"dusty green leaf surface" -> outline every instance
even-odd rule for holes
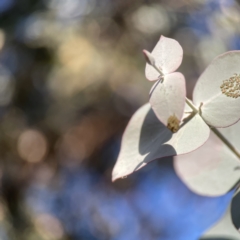
[[[126,176],[146,165],[149,162],[155,159],[169,156],[173,156],[190,152],[196,149],[204,143],[208,139],[210,131],[209,128],[198,114],[188,119],[187,123],[181,123],[180,129],[175,133],[173,133],[160,122],[151,108],[150,104],[146,104],[138,109],[136,113],[132,117],[123,135],[121,148],[120,151],[119,156],[113,170],[112,177],[113,180]],[[185,110],[188,110],[187,106]]]
[[[185,155],[175,157],[174,162],[174,167],[178,175],[189,188],[199,194],[211,196],[216,196],[224,194],[230,190],[240,179],[240,161],[212,131],[210,136],[206,143],[198,149],[192,152]],[[227,128],[218,129],[233,146],[239,151],[240,149],[240,144],[239,140],[240,132],[240,122]]]
[[[178,72],[177,72],[166,75],[163,80],[159,80],[152,88],[150,93],[150,97],[149,101],[151,105],[153,110],[160,121],[166,126],[171,124],[171,118],[175,120],[175,126],[172,126],[174,132],[178,130],[179,123],[180,123],[183,115],[185,103],[186,92],[185,79],[183,75]],[[171,130],[171,126],[169,127]]]
[[[216,127],[226,127],[231,125],[237,122],[240,118],[240,55],[240,51],[231,51],[223,54],[214,59],[210,65],[206,69],[200,77],[195,87],[193,95],[193,100],[194,104],[198,107],[201,105],[202,116],[209,125]]]

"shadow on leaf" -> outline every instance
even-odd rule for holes
[[[156,116],[152,109],[149,109],[148,113],[146,115],[141,129],[139,143],[139,154],[142,155],[146,155],[144,159],[136,168],[137,170],[143,163],[147,163],[158,158],[161,158],[167,156],[172,156],[176,155],[176,150],[170,145],[165,143],[168,142],[172,137],[173,133],[162,123],[159,120]]]

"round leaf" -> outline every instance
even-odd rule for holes
[[[185,155],[175,157],[174,163],[174,167],[178,175],[189,188],[199,194],[211,196],[215,196],[222,195],[229,191],[232,187],[236,185],[240,178],[240,161],[216,135],[211,131],[210,137],[206,143],[195,151]],[[219,130],[232,145],[239,151],[240,149],[239,134],[240,136],[240,122],[236,124],[227,128],[219,129]]]
[[[177,133],[173,133],[161,123],[155,115],[149,104],[145,104],[133,115],[123,135],[119,156],[113,170],[112,177],[113,180],[124,177],[141,168],[154,159],[181,154],[187,153],[194,150],[203,144],[208,139],[210,130],[201,117],[197,114],[183,123]]]
[[[231,51],[223,54],[217,57],[207,68],[200,77],[198,81],[194,90],[193,97],[193,101],[195,105],[199,107],[202,104],[201,108],[202,116],[207,123],[212,126],[217,127],[226,127],[231,125],[237,122],[240,118],[240,55],[240,51]]]
[[[159,80],[153,87],[150,93],[150,99],[149,101],[155,113],[158,118],[165,126],[169,126],[169,128],[173,130],[173,132],[177,131],[178,127],[183,115],[185,103],[186,92],[185,79],[183,75],[179,72],[175,72],[165,76],[163,81]],[[171,122],[171,119],[176,120]]]
[[[165,74],[171,73],[175,71],[180,65],[182,61],[183,55],[183,50],[179,43],[176,40],[162,36],[161,35],[160,39],[156,45],[151,53],[151,54],[155,60],[155,65]],[[149,81],[153,81],[158,80],[159,74],[157,70],[147,63],[146,65],[145,72],[146,77]]]

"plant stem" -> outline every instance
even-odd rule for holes
[[[210,128],[223,143],[236,155],[239,160],[240,158],[240,154],[235,148],[216,128]],[[199,111],[191,102],[188,98],[186,98],[186,102],[188,105],[193,111],[193,112],[198,113]]]
[[[190,100],[186,97],[185,100],[187,104],[193,111],[193,112],[198,113],[199,112],[197,108],[192,104]]]
[[[164,73],[160,70],[162,69],[159,69],[155,64],[151,66],[153,67],[159,72],[161,76],[164,76]]]
[[[149,63],[160,75],[162,78],[164,75],[164,74],[160,68],[155,65],[155,63],[151,64]]]
[[[235,148],[222,134],[215,128],[211,128],[211,129],[222,141],[223,142],[224,142],[227,147],[240,159],[240,154]]]

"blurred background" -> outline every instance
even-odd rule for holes
[[[0,240],[77,240],[112,239],[116,240],[159,239],[165,226],[171,221],[165,206],[156,209],[159,197],[167,196],[165,200],[171,205],[170,197],[165,193],[169,187],[176,190],[178,184],[187,191],[174,174],[170,163],[163,166],[156,162],[130,177],[111,183],[111,172],[118,155],[122,133],[128,121],[137,108],[148,101],[148,94],[151,84],[144,77],[145,62],[141,49],[152,50],[161,35],[177,39],[184,50],[183,62],[179,70],[186,76],[188,97],[191,98],[194,85],[198,77],[213,58],[226,51],[240,48],[240,2],[231,0],[63,0],[0,0],[0,191]],[[170,176],[173,178],[167,186],[164,184]],[[159,218],[160,211],[167,218],[163,220]]]

